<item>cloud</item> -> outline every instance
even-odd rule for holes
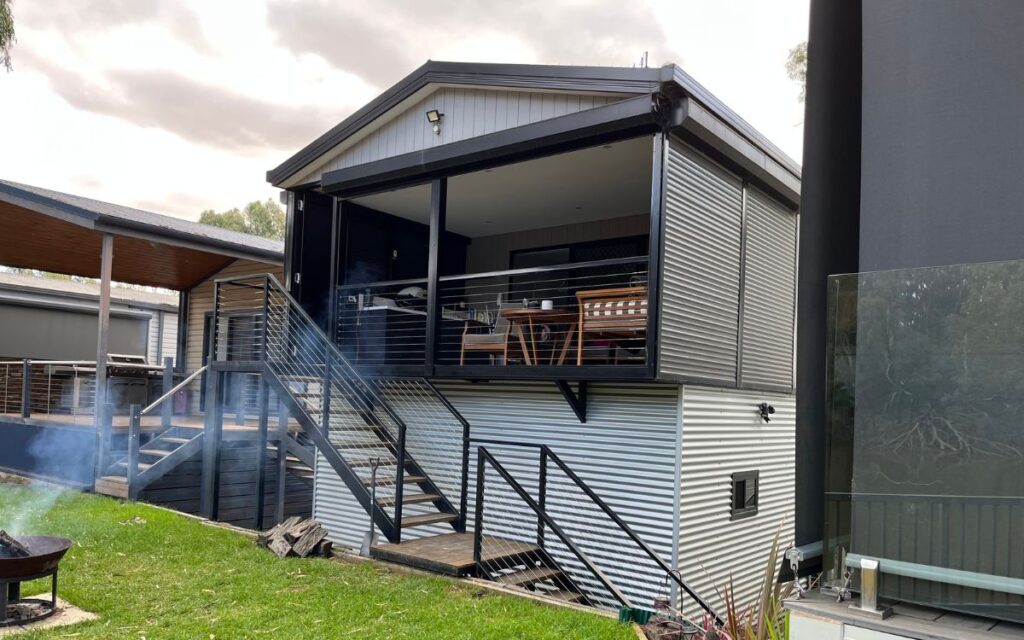
[[[45,75],[54,91],[73,108],[114,117],[141,126],[163,129],[188,140],[221,149],[238,152],[272,149],[293,149],[298,141],[308,140],[323,132],[339,118],[336,112],[316,106],[283,105],[236,93],[224,88],[203,83],[169,70],[111,70],[89,77],[50,62],[26,49],[20,58],[28,67]]]
[[[393,0],[386,2],[363,0],[335,3],[324,0],[270,0],[266,19],[281,44],[296,54],[314,53],[338,68],[352,73],[380,89],[394,82],[455,42],[473,38],[484,32],[499,32],[527,44],[535,53],[536,62],[558,64],[629,66],[638,62],[646,50],[654,67],[670,60],[673,51],[651,8],[645,5],[608,0],[560,2],[537,0],[466,2],[462,0]]]
[[[19,2],[14,5],[16,20],[27,27],[41,29],[54,29],[68,36],[79,34],[91,35],[99,31],[140,24],[159,24],[175,36],[200,51],[209,51],[209,44],[206,40],[198,16],[179,1],[168,0],[48,0],[45,2]]]

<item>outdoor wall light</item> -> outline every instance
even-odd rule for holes
[[[431,124],[435,134],[440,135],[441,129],[441,119],[443,118],[444,114],[435,109],[431,109],[426,112],[427,121]]]

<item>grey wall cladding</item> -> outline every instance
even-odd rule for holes
[[[745,212],[743,306],[741,328],[740,384],[787,389],[793,388],[794,363],[793,359],[796,265],[797,216],[756,189],[747,186]]]
[[[667,150],[665,184],[663,282],[659,344],[659,377],[730,387],[739,386],[787,391],[793,388],[794,325],[795,321],[797,215],[787,208],[679,140],[672,138]]]
[[[731,385],[736,383],[737,342],[741,263],[742,181],[672,137],[668,146],[665,183],[663,273],[659,349],[659,366],[662,374]]]

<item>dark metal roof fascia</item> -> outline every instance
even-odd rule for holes
[[[624,135],[634,132],[639,135],[645,130],[660,130],[662,115],[655,110],[653,95],[644,95],[587,110],[393,157],[324,173],[321,178],[321,188],[326,193],[348,196],[369,192],[403,181],[420,181],[436,175],[467,172],[494,165],[502,164],[575,141],[583,141],[620,132]]]
[[[689,97],[682,100],[682,120],[679,126],[715,148],[719,152],[789,200],[792,206],[799,206],[801,183],[799,179],[776,162],[761,149],[742,136],[698,102]]]
[[[100,217],[98,213],[85,209],[50,199],[40,195],[19,189],[0,183],[0,200],[19,207],[32,210],[67,222],[88,228],[94,228],[96,222]]]
[[[649,93],[665,80],[665,69],[535,65],[521,65],[441,62],[428,61],[379,96],[273,169],[267,172],[267,180],[275,186],[284,181],[389,110],[430,83],[505,87],[527,89],[570,90],[618,93]]]
[[[187,232],[155,226],[142,222],[137,222],[118,217],[100,215],[95,226],[96,230],[134,237],[208,253],[216,253],[225,257],[245,259],[279,265],[283,264],[283,253],[206,237],[199,239],[194,235]]]
[[[705,109],[711,112],[731,127],[741,136],[747,139],[748,143],[758,148],[783,167],[799,180],[801,173],[801,166],[767,138],[737,114],[692,77],[676,65],[672,65],[672,81],[680,87],[685,93],[704,105]]]

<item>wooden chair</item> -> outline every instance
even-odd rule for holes
[[[465,355],[467,351],[474,352],[484,352],[493,355],[502,354],[502,365],[506,365],[508,361],[509,341],[512,324],[508,319],[501,314],[501,305],[499,305],[496,319],[490,333],[469,333],[470,323],[465,321],[460,354],[460,365],[464,364]]]
[[[613,339],[634,339],[646,335],[648,303],[648,290],[646,286],[577,291],[576,295],[579,309],[577,355],[577,365],[582,366],[584,342],[587,335]]]

